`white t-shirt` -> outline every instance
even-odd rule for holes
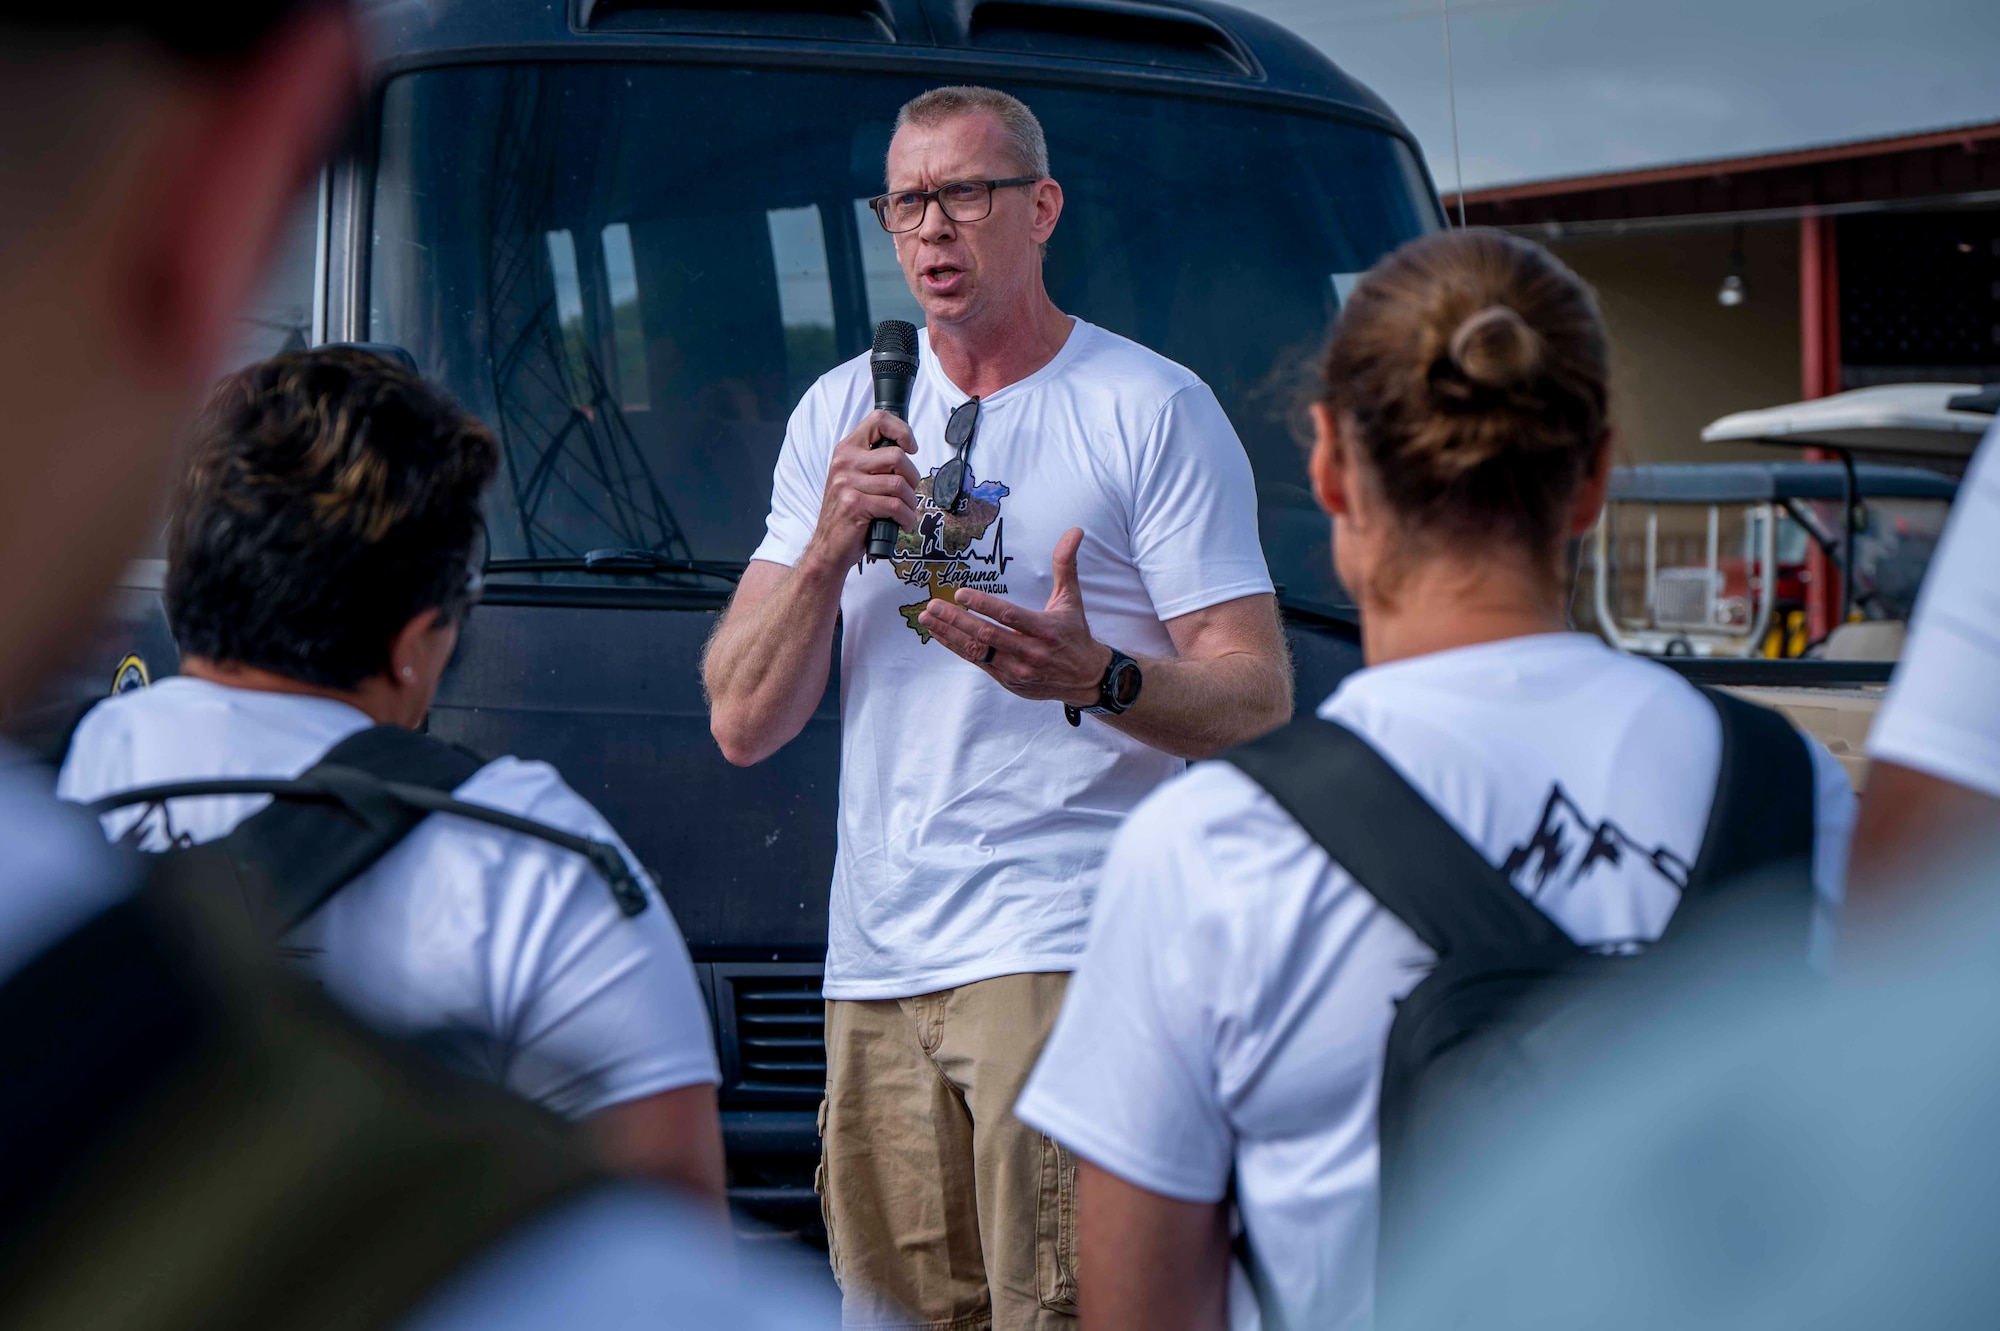
[[[580,857],[535,838],[436,814],[284,938],[331,994],[376,1028],[431,1044],[452,1064],[572,1118],[669,1090],[720,1080],[706,1010],[681,934],[657,893],[638,916],[622,916],[604,882]],[[295,777],[342,739],[372,724],[363,713],[336,700],[225,687],[188,677],[174,677],[101,703],[81,722],[58,780],[58,795],[79,802],[162,782],[227,777]],[[545,763],[500,757],[452,792],[460,798],[624,847],[604,819]],[[143,817],[142,848],[163,850],[171,838],[198,843],[220,837],[269,801],[259,796],[174,800],[163,810],[125,809],[104,818],[107,834],[120,837]]]
[[[1025,1121],[1111,1173],[1165,1196],[1202,1203],[1222,1199],[1235,1170],[1238,1204],[1252,1245],[1294,1327],[1344,1328],[1370,1325],[1375,1265],[1378,1089],[1394,1003],[1419,983],[1435,957],[1402,923],[1349,878],[1264,791],[1230,765],[1202,764],[1143,803],[1121,833],[1108,860],[1085,955],[1053,1034],[1015,1112]],[[1363,734],[1494,864],[1581,944],[1657,938],[1697,857],[1720,764],[1721,727],[1711,704],[1674,673],[1579,635],[1555,634],[1468,647],[1366,669],[1348,678],[1318,713]],[[1839,763],[1815,743],[1817,834],[1812,873],[1823,898],[1838,896],[1855,800]],[[1237,1325],[1255,1325],[1239,1282]]]
[[[898,561],[856,567],[842,594],[842,757],[838,850],[832,894],[825,994],[842,999],[906,997],[1006,974],[1069,970],[1080,952],[1099,865],[1120,822],[1143,797],[1185,764],[1090,717],[1071,729],[1059,704],[1018,699],[915,624],[934,587],[972,586],[1040,611],[1052,591],[1052,551],[1067,528],[1083,529],[1078,579],[1094,637],[1136,656],[1172,657],[1175,648],[1163,622],[1229,600],[1273,591],[1258,538],[1253,472],[1215,396],[1193,373],[1125,339],[1078,320],[1060,353],[1042,370],[983,399],[970,459],[972,501],[957,517],[924,505],[918,531],[901,537]],[[767,536],[754,558],[790,566],[803,554],[817,522],[831,450],[873,407],[867,356],[837,367],[812,386],[793,415],[775,474]],[[946,380],[920,333],[921,365],[909,408],[924,496],[934,471],[953,455],[942,443],[947,416],[969,397]]]
[[[1866,744],[1871,757],[1925,773],[2000,799],[2000,583],[1993,577],[2000,560],[2000,424],[1981,445],[1955,499],[1949,522],[1928,569],[1895,677]]]

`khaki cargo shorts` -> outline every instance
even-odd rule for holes
[[[926,1331],[1047,1331],[1074,1328],[1077,1293],[1076,1163],[1068,1151],[1018,1121],[1011,1111],[1055,1020],[1069,976],[1058,972],[1004,976],[907,999],[827,1002],[828,1092],[819,1112],[823,1155],[817,1178],[834,1271],[843,1291],[843,1323],[850,1328],[922,1328]]]

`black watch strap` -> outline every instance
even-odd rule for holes
[[[1112,656],[1099,683],[1099,700],[1097,704],[1082,708],[1064,703],[1065,718],[1072,727],[1080,726],[1082,713],[1118,715],[1127,711],[1136,703],[1143,680],[1136,660],[1112,647]],[[1126,678],[1133,680],[1130,697],[1121,702],[1119,681]]]

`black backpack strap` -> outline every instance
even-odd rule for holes
[[[300,779],[340,790],[338,803],[310,803],[277,799],[222,838],[216,849],[268,885],[280,934],[291,931],[346,885],[380,860],[422,822],[428,812],[397,800],[381,786],[388,780],[448,793],[481,769],[484,760],[466,750],[417,732],[390,725],[364,729],[335,745]]]
[[[127,791],[92,803],[93,812],[204,795],[271,794],[274,801],[217,841],[168,854],[225,859],[239,880],[257,883],[279,936],[295,928],[349,882],[374,865],[433,812],[447,813],[536,838],[583,857],[607,883],[623,914],[636,915],[647,907],[647,894],[617,847],[513,814],[456,800],[448,795],[485,764],[477,754],[432,737],[397,727],[380,726],[359,732],[336,745],[296,780],[229,779],[175,783]]]
[[[1566,934],[1519,892],[1370,743],[1345,727],[1307,715],[1270,734],[1220,755],[1267,791],[1339,865],[1441,957],[1473,951],[1566,950],[1576,947]]]
[[[1663,943],[1702,931],[1733,941],[1732,945],[1789,951],[1809,930],[1813,906],[1812,862],[1816,838],[1816,773],[1806,739],[1782,714],[1717,690],[1704,689],[1721,720],[1721,761],[1704,839],[1680,902],[1663,933]]]
[[[1748,874],[1781,866],[1801,867],[1809,878],[1815,839],[1816,779],[1807,741],[1784,715],[1719,690],[1702,688],[1719,715],[1722,737],[1721,764],[1702,846],[1689,877],[1688,894],[1697,898]]]

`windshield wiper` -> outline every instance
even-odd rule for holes
[[[1277,591],[1278,604],[1286,619],[1333,629],[1343,633],[1358,633],[1358,611],[1352,606],[1339,606],[1287,595],[1281,585]]]
[[[486,574],[546,572],[586,573],[609,576],[672,574],[690,574],[735,583],[740,580],[743,565],[679,559],[642,548],[608,548],[589,551],[579,557],[568,556],[489,560],[482,572]]]

